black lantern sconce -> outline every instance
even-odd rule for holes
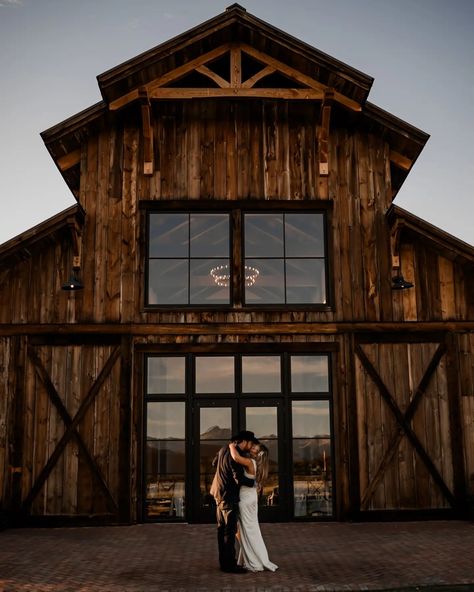
[[[400,243],[400,232],[403,225],[395,224],[395,226],[392,230],[391,235],[391,247],[392,267],[392,271],[396,273],[392,278],[392,290],[403,290],[413,288],[414,284],[404,278],[401,272]]]
[[[392,289],[395,290],[401,290],[408,289],[414,287],[414,284],[404,279],[404,278],[400,271],[399,270],[398,275],[392,277]]]
[[[79,280],[79,275],[80,267],[73,266],[72,272],[68,281],[62,285],[61,289],[67,291],[73,291],[82,290],[84,287],[80,279]]]

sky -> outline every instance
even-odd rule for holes
[[[239,0],[248,12],[341,61],[375,78],[368,101],[432,135],[396,198],[396,204],[474,246],[474,0],[464,0]],[[33,0],[0,0],[0,244],[73,205],[75,200],[48,153],[40,137],[41,132],[101,100],[96,76],[223,12],[231,0]]]

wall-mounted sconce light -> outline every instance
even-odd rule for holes
[[[80,269],[79,267],[73,267],[73,270],[68,281],[62,285],[61,289],[67,291],[75,291],[83,289],[84,287],[81,281],[78,276]]]
[[[414,284],[404,278],[401,272],[400,243],[400,233],[403,226],[402,224],[396,224],[392,230],[391,235],[391,247],[392,267],[392,271],[396,273],[392,278],[392,290],[401,290],[413,288]]]
[[[396,276],[392,277],[392,289],[395,290],[399,290],[408,289],[414,287],[414,284],[404,279],[403,275],[399,272]]]

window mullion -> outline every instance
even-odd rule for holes
[[[230,263],[231,271],[231,292],[230,296],[231,304],[240,308],[243,303],[243,279],[245,276],[243,269],[244,262],[242,253],[243,249],[242,222],[242,214],[241,210],[232,210],[231,217],[231,223],[232,227],[231,232],[231,259]]]

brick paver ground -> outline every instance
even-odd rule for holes
[[[433,522],[383,523],[307,523],[263,524],[262,529],[271,559],[281,567],[277,572],[240,575],[226,574],[218,571],[215,525],[153,524],[118,527],[7,530],[0,533],[0,591],[5,592],[224,592],[310,592],[350,590],[384,590],[397,588],[422,589],[425,585],[440,591],[444,585],[453,585],[452,589],[474,590],[474,523],[437,521]]]

